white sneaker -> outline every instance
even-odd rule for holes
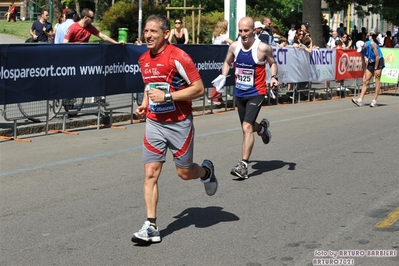
[[[149,221],[145,221],[142,227],[138,232],[134,233],[131,239],[132,242],[137,243],[157,243],[161,242],[160,232],[159,232],[158,228],[159,227],[155,228],[151,226]]]
[[[378,106],[375,100],[372,100],[371,104],[370,102],[370,107],[374,107]]]
[[[363,105],[361,101],[359,101],[359,99],[352,98],[352,102],[358,106],[359,107],[361,107]]]

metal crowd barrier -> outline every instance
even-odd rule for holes
[[[108,127],[112,127],[112,118],[116,110],[123,110],[122,112],[130,115],[130,122],[133,123],[134,119],[134,104],[141,105],[142,93],[126,93],[101,97],[97,97],[93,100],[89,98],[79,98],[59,100],[47,100],[3,105],[3,109],[0,109],[0,113],[6,121],[13,121],[13,137],[8,137],[0,136],[2,138],[18,140],[18,121],[46,122],[43,127],[46,135],[49,134],[49,123],[56,123],[53,118],[57,116],[62,116],[62,130],[50,130],[52,132],[64,132],[68,133],[66,127],[66,117],[71,117],[83,114],[95,114],[97,117],[97,130],[100,126],[101,118],[109,117]],[[326,94],[326,98],[332,98],[334,90],[338,97],[344,98],[347,94],[351,94],[355,97],[361,90],[363,83],[362,79],[358,79],[346,80],[343,86],[350,91],[343,90],[340,83],[336,81],[302,83],[291,91],[285,90],[281,88],[274,92],[276,98],[273,100],[279,103],[279,97],[290,95],[288,102],[301,102],[300,93],[306,93],[307,101],[316,100],[316,91],[324,90]],[[204,97],[192,101],[202,101],[202,115],[205,114],[206,108],[210,108],[210,114],[214,113],[213,99],[211,95],[212,88],[206,88]],[[235,99],[233,95],[234,86],[226,86],[225,92],[221,93],[224,101],[224,111],[229,110],[227,102],[233,103],[233,110],[235,107]],[[399,84],[393,85],[394,84],[381,83],[381,93],[393,86],[395,86],[395,97],[399,88]],[[369,93],[375,89],[375,82],[370,82],[368,89]],[[267,105],[271,104],[271,96],[269,91]],[[207,104],[210,100],[210,105]]]

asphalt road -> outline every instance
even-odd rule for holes
[[[1,265],[244,265],[248,266],[269,265],[313,265],[314,257],[329,262],[333,251],[353,250],[359,254],[349,253],[339,259],[347,258],[347,264],[399,266],[399,181],[399,98],[391,95],[380,95],[378,108],[356,107],[348,99],[262,108],[259,117],[267,117],[271,122],[272,141],[266,146],[257,136],[250,163],[250,179],[237,181],[229,172],[241,157],[241,134],[236,111],[196,117],[195,161],[201,163],[206,157],[214,162],[219,185],[218,192],[212,197],[207,196],[199,180],[183,182],[176,175],[171,156],[167,158],[160,181],[160,199],[158,209],[158,223],[163,239],[161,243],[148,246],[137,246],[130,241],[132,233],[139,229],[146,218],[142,191],[143,167],[141,157],[141,142],[145,123],[127,124],[127,129],[80,129],[77,136],[58,134],[28,136],[32,143],[0,141],[0,151]],[[391,251],[392,257],[370,257],[362,253],[377,250]],[[372,101],[368,95],[365,101]]]

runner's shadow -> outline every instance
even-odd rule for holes
[[[295,170],[296,164],[297,163],[289,162],[285,162],[280,160],[264,161],[252,161],[251,159],[251,163],[255,163],[256,164],[252,165],[252,169],[255,169],[255,171],[249,174],[249,177],[260,175],[266,172],[272,171],[288,166],[288,170]]]
[[[238,221],[239,217],[232,213],[224,211],[222,207],[212,206],[214,207],[198,208],[200,207],[189,208],[185,210],[179,214],[173,217],[177,219],[160,232],[162,238],[163,238],[174,232],[188,227],[192,225],[198,228],[204,228],[212,226],[222,222],[227,222]]]

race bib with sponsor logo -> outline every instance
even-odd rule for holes
[[[170,102],[154,103],[150,98],[149,100],[149,108],[152,113],[166,113],[175,111],[176,109],[174,101]],[[154,89],[158,89],[164,91],[165,93],[169,93],[170,91],[170,84],[163,82],[157,82],[155,83],[151,83],[147,84],[146,90],[148,91]]]
[[[254,69],[238,68],[236,68],[236,78],[237,76],[236,83],[236,88],[244,91],[253,88],[254,84]]]

